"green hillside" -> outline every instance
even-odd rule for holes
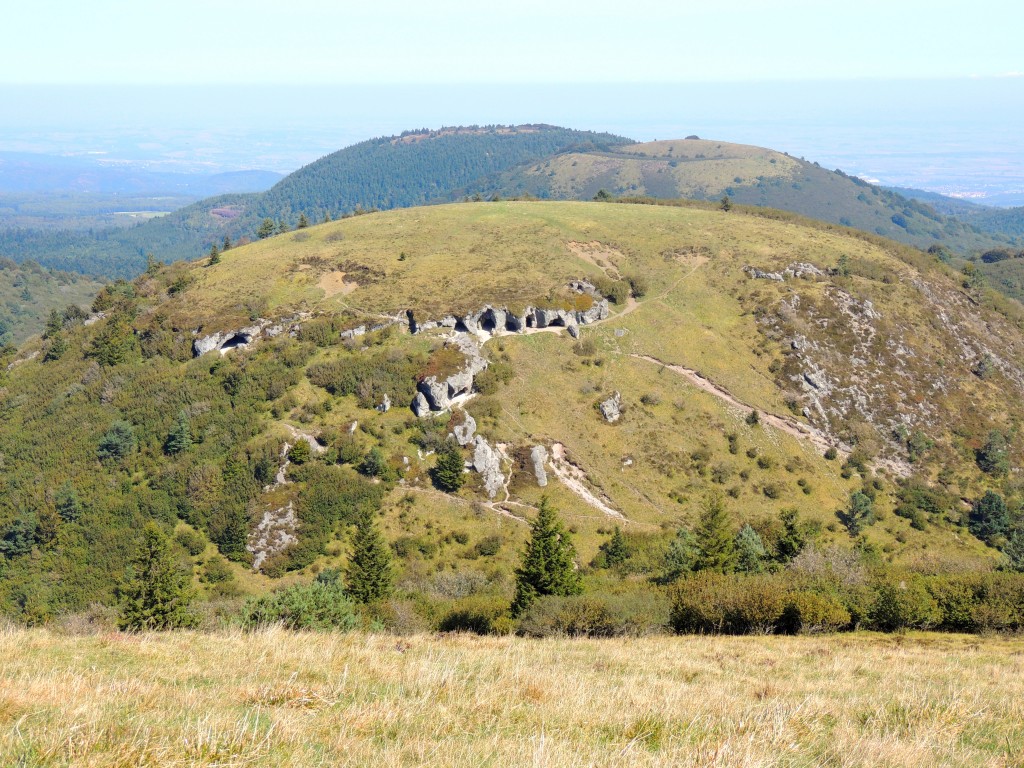
[[[148,253],[163,261],[199,258],[214,244],[221,246],[225,237],[233,241],[253,239],[264,217],[293,228],[303,214],[312,222],[344,216],[358,210],[385,209],[418,205],[431,201],[452,199],[452,192],[484,176],[570,149],[603,148],[631,141],[611,134],[572,130],[548,125],[516,126],[477,126],[414,131],[370,140],[340,150],[294,172],[266,192],[253,194],[231,194],[208,198],[132,228],[102,229],[89,233],[24,229],[0,230],[0,254],[19,260],[33,259],[46,266],[114,277],[135,277],[145,268]]]
[[[945,266],[918,251],[813,223],[697,204],[668,206],[558,202],[498,202],[411,208],[349,218],[230,249],[215,263],[176,264],[106,288],[95,302],[96,322],[69,322],[3,360],[0,521],[0,609],[31,622],[115,600],[143,522],[151,519],[178,538],[177,555],[194,569],[198,589],[211,600],[230,601],[346,564],[352,524],[372,509],[397,561],[398,615],[435,623],[463,599],[508,607],[512,570],[543,495],[557,508],[574,536],[587,589],[638,590],[660,575],[677,529],[693,530],[710,499],[720,498],[731,531],[748,522],[764,548],[765,567],[780,567],[793,530],[821,551],[856,549],[874,562],[935,572],[991,570],[1020,524],[1019,426],[1024,415],[1024,319],[982,293],[967,293]],[[457,491],[438,486],[436,463],[453,450],[445,437],[472,417],[479,439],[455,453],[476,467]],[[434,381],[475,392],[418,418],[409,407]],[[617,525],[630,543],[627,566],[601,569],[602,546]],[[1006,501],[993,528],[976,526],[970,505],[990,490]],[[871,514],[848,517],[854,495]]]
[[[101,283],[76,273],[67,273],[44,268],[33,262],[18,264],[7,259],[0,259],[0,344],[15,344],[23,342],[30,336],[41,332],[52,311],[85,317],[87,308],[102,287]]]
[[[717,200],[727,194],[736,203],[791,211],[811,218],[851,227],[925,249],[938,243],[964,253],[988,248],[1007,241],[996,228],[982,233],[967,223],[938,214],[929,206],[836,171],[768,149],[708,140],[691,139],[634,144],[595,151],[565,153],[497,175],[478,188],[484,194],[531,195],[544,199],[591,199],[602,189],[614,196],[641,196]]]

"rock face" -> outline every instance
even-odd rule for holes
[[[496,450],[492,448],[482,436],[477,435],[474,440],[475,449],[473,459],[473,467],[481,476],[484,487],[489,497],[493,499],[502,488],[506,477],[501,471],[501,456]]]
[[[246,549],[253,554],[253,570],[259,570],[266,559],[283,551],[293,544],[298,542],[297,532],[299,523],[293,502],[289,502],[286,507],[265,512],[260,522],[250,536]]]
[[[530,455],[534,473],[539,487],[546,487],[548,481],[545,467],[548,457],[547,449],[543,445],[538,445],[533,448]]]
[[[430,412],[430,406],[426,398],[422,392],[418,392],[413,401],[411,407],[415,415],[419,417],[428,415]]]
[[[413,404],[413,411],[421,416],[431,412],[440,412],[448,409],[456,398],[469,394],[472,390],[474,377],[487,367],[487,360],[481,356],[478,344],[469,336],[458,336],[447,344],[459,349],[465,359],[462,369],[441,380],[434,376],[427,377],[417,384],[419,392]],[[426,410],[416,408],[422,397],[427,406]]]
[[[271,320],[259,320],[253,325],[233,330],[219,332],[194,339],[193,344],[193,357],[199,357],[214,351],[219,351],[223,354],[233,349],[244,349],[261,338],[272,338],[278,336],[287,331],[294,335],[300,326],[294,322],[309,315],[301,315],[281,324],[273,325]]]
[[[621,395],[617,390],[610,398],[600,403],[599,407],[602,415],[608,423],[615,423],[621,418]]]
[[[453,433],[460,446],[465,447],[472,443],[475,435],[477,425],[474,418],[466,413],[465,420],[462,424],[454,426]]]

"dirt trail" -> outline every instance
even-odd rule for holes
[[[586,482],[587,477],[585,472],[566,458],[564,445],[560,443],[553,443],[551,450],[551,456],[549,463],[555,476],[572,492],[588,504],[610,517],[618,519],[624,519],[623,514],[609,506],[610,499],[600,497],[590,490]]]
[[[758,411],[760,420],[780,431],[812,445],[821,453],[833,447],[845,461],[851,452],[849,447],[835,442],[824,431],[802,423],[793,418],[781,416],[763,411]],[[631,356],[663,367],[681,376],[700,389],[716,397],[746,414],[750,414],[755,409],[740,401],[725,389],[709,380],[698,372],[678,365],[669,364],[651,356],[635,354]],[[881,468],[905,478],[911,474],[911,468],[906,462],[890,459],[877,459],[872,463],[876,469]]]

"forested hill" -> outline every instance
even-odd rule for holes
[[[593,151],[633,142],[629,139],[605,133],[574,130],[547,125],[475,126],[412,131],[396,136],[373,139],[342,149],[294,172],[265,193],[225,195],[207,199],[126,230],[104,230],[86,233],[19,230],[0,231],[0,255],[20,261],[31,258],[46,266],[112,277],[132,277],[144,271],[150,253],[163,262],[204,256],[211,245],[253,236],[264,217],[294,228],[302,214],[312,221],[339,217],[360,209],[390,209],[448,200],[483,177],[567,151]]]

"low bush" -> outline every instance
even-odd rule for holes
[[[360,624],[360,617],[354,604],[344,592],[340,581],[324,581],[318,580],[308,584],[294,585],[272,594],[247,601],[242,611],[242,624],[247,630],[276,625],[293,630],[330,631],[351,631]]]
[[[599,594],[566,597],[546,596],[535,601],[519,620],[517,634],[529,637],[545,637],[560,636],[583,637],[643,636],[662,631],[666,625],[668,617],[668,602],[655,593],[631,594]]]

